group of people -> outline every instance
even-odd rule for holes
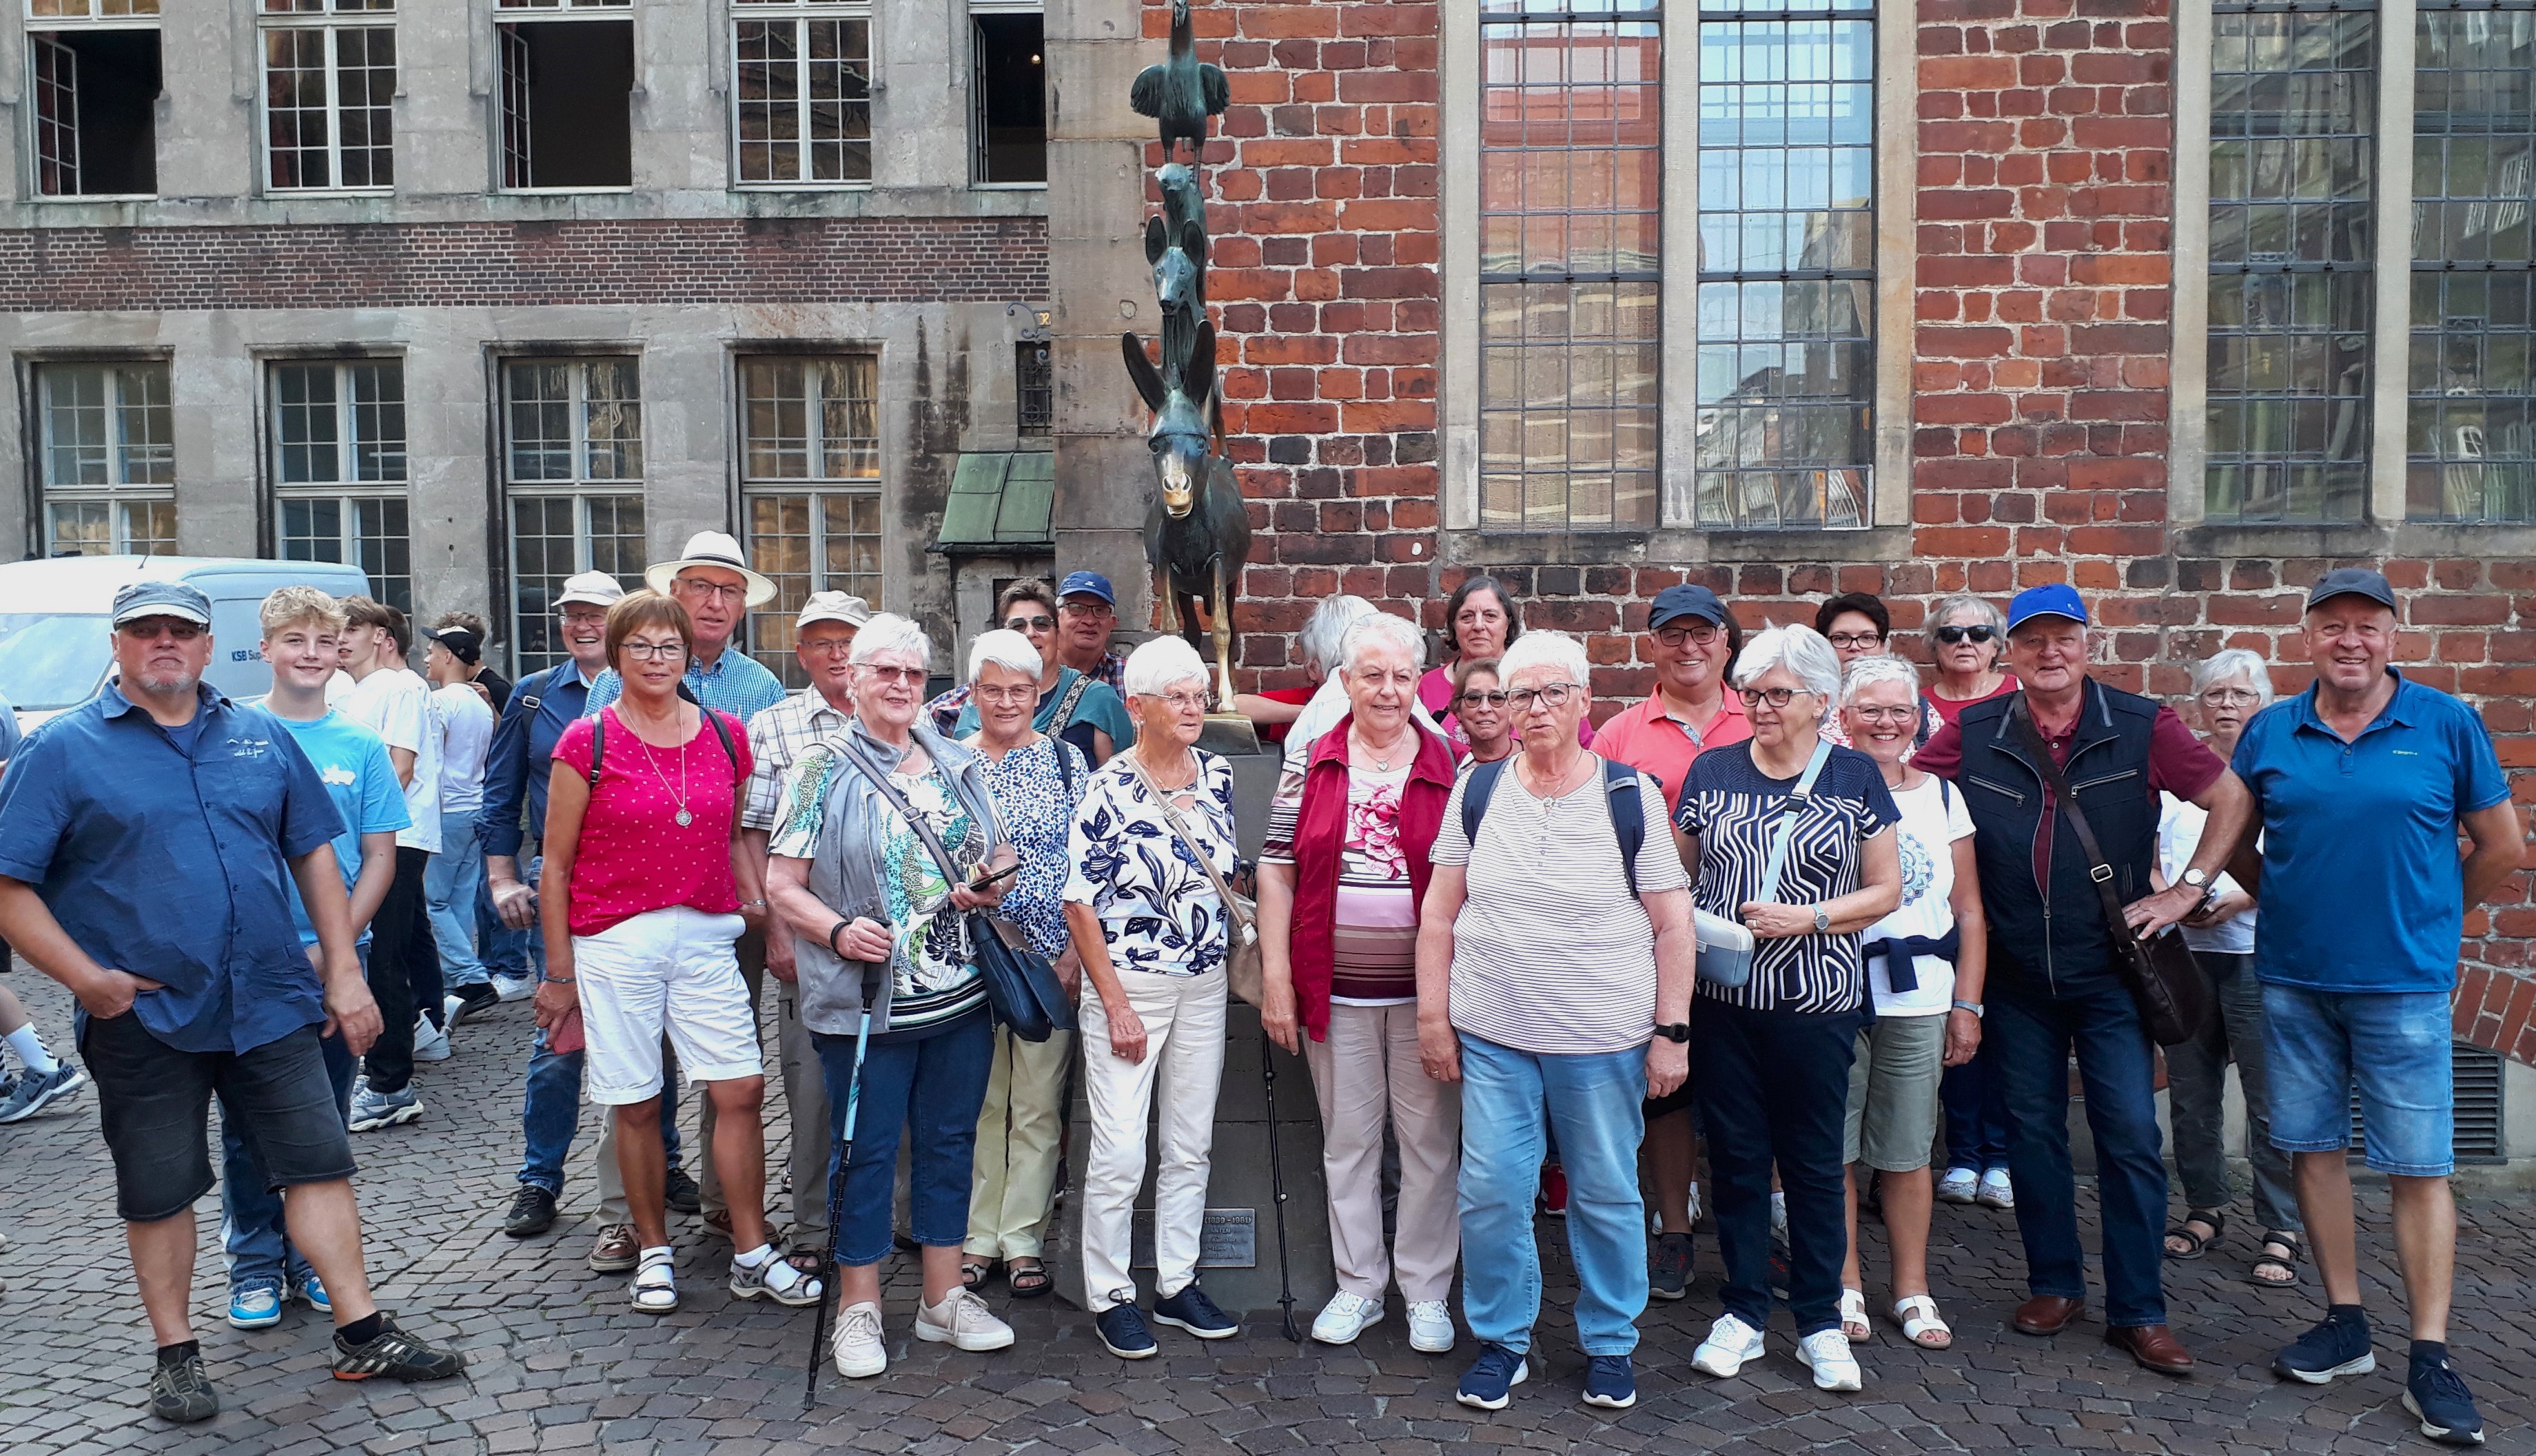
[[[1255,867],[1240,862],[1231,764],[1205,749],[1209,667],[1175,636],[1112,653],[1115,594],[1097,573],[1009,587],[943,696],[924,628],[843,594],[814,594],[795,617],[796,693],[731,641],[776,587],[710,532],[629,593],[603,574],[574,577],[556,602],[567,661],[511,688],[488,739],[479,811],[412,797],[427,751],[367,728],[396,622],[293,588],[265,606],[275,690],[258,713],[198,687],[209,620],[186,588],[145,583],[116,605],[117,682],[32,738],[0,780],[0,932],[74,992],[160,1361],[153,1408],[193,1420],[214,1406],[183,1311],[207,1099],[224,1099],[231,1254],[337,1320],[337,1373],[431,1377],[458,1360],[397,1329],[361,1290],[346,1118],[406,1089],[416,1001],[376,971],[468,902],[402,839],[426,807],[478,849],[493,916],[525,939],[536,989],[514,1236],[552,1227],[582,1094],[607,1109],[593,1269],[625,1273],[636,1311],[678,1307],[676,1084],[702,1084],[703,1179],[690,1209],[729,1242],[734,1297],[841,1306],[831,1356],[849,1378],[885,1370],[892,1342],[878,1276],[903,1225],[919,1253],[916,1338],[992,1352],[1015,1338],[982,1292],[1040,1297],[1070,1087],[1089,1109],[1076,1205],[1083,1298],[1104,1347],[1129,1361],[1158,1353],[1157,1324],[1209,1340],[1238,1333],[1196,1277],[1230,999],[1255,1000],[1265,1037],[1306,1063],[1318,1102],[1336,1288],[1311,1336],[1347,1345],[1400,1300],[1413,1349],[1478,1344],[1458,1399],[1495,1411],[1528,1376],[1542,1294],[1535,1212],[1564,1214],[1588,1405],[1628,1407],[1646,1302],[1686,1295],[1704,1156],[1723,1304],[1689,1364],[1724,1379],[1764,1354],[1776,1294],[1817,1387],[1858,1391],[1875,1326],[1856,1230],[1866,1198],[1887,1229],[1880,1316],[1925,1350],[1952,1343],[1926,1263],[1934,1201],[2012,1208],[2029,1275],[2015,1329],[2050,1337],[2081,1319],[2087,1298],[2067,1125],[2072,1055],[2096,1146],[2108,1341],[2153,1371],[2194,1368],[2168,1320],[2162,1266],[2221,1244],[2232,1200],[2220,1091],[2235,1061],[2253,1124],[2255,1284],[2292,1287],[2314,1260],[2329,1313],[2277,1357],[2281,1375],[2316,1383],[2369,1370],[2341,1109],[2357,1086],[2371,1166],[2390,1174],[2413,1333],[2405,1400],[2432,1436],[2479,1441],[2482,1423],[2444,1346],[2452,1237],[2447,1008],[2463,914],[2517,868],[2524,833],[2479,718],[2392,668],[2400,602],[2382,575],[2337,569],[2310,593],[2302,633],[2315,683],[2277,705],[2264,660],[2230,649],[2194,669],[2194,730],[2173,708],[2090,678],[2087,604],[2066,586],[1937,601],[1925,621],[1935,680],[1893,652],[1890,609],[1861,593],[1753,633],[1705,586],[1669,587],[1644,609],[1649,697],[1593,726],[1593,664],[1576,638],[1535,629],[1502,582],[1474,576],[1445,604],[1448,662],[1431,667],[1421,626],[1347,596],[1322,602],[1301,636],[1309,688],[1236,700],[1285,755]],[[2167,1050],[2186,1217],[2169,1221],[2150,1025],[2124,947],[2174,929],[2191,944],[2222,1011]],[[995,935],[1046,961],[1080,1029],[1027,1041],[993,1014],[982,949]],[[766,1207],[764,983],[771,977],[792,1147],[789,1235]],[[1135,1210],[1153,1157],[1152,1287],[1131,1272]],[[334,665],[357,656],[354,688],[327,707]],[[286,899],[294,944],[254,914]]]

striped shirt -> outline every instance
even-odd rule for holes
[[[773,831],[781,818],[783,783],[793,765],[812,743],[845,730],[849,717],[832,706],[815,688],[797,691],[747,719],[748,739],[755,754],[755,767],[748,784],[741,819],[743,829]]]
[[[1388,772],[1351,764],[1346,818],[1334,906],[1331,998],[1337,1004],[1389,1005],[1414,1000],[1418,909],[1398,832],[1401,796],[1415,763],[1405,763]],[[1303,776],[1288,772],[1272,800],[1260,862],[1294,865],[1303,787]]]
[[[1600,769],[1579,789],[1555,799],[1536,798],[1511,764],[1498,778],[1474,847],[1464,836],[1461,804],[1471,776],[1459,777],[1429,856],[1433,865],[1468,865],[1467,898],[1455,920],[1449,995],[1450,1021],[1456,1030],[1517,1050],[1538,1054],[1603,1054],[1645,1045],[1652,1037],[1657,985],[1653,928],[1641,903],[1629,893]],[[1637,775],[1648,831],[1635,864],[1641,894],[1685,889],[1688,877],[1662,823],[1660,789],[1650,775]]]

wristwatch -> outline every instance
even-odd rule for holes
[[[1985,1009],[1982,1003],[1957,999],[1952,1001],[1952,1008],[1967,1011],[1975,1015],[1977,1019],[1983,1019],[1985,1015]]]
[[[1690,1037],[1690,1029],[1686,1023],[1659,1024],[1654,1027],[1654,1036],[1680,1044],[1686,1044]]]
[[[1816,933],[1827,933],[1831,926],[1831,918],[1823,906],[1817,905],[1812,908],[1813,926]]]

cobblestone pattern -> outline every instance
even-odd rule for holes
[[[2093,1320],[2051,1342],[2016,1336],[2005,1321],[2022,1286],[2010,1215],[1941,1206],[1931,1250],[1935,1287],[1959,1338],[1946,1355],[1911,1351],[1888,1325],[1862,1355],[1871,1382],[1862,1396],[1823,1396],[1807,1384],[1781,1316],[1769,1356],[1724,1384],[1689,1372],[1686,1357],[1716,1310],[1714,1249],[1704,1233],[1692,1297],[1645,1316],[1637,1409],[1609,1414],[1577,1404],[1583,1362],[1564,1313],[1573,1284],[1554,1221],[1541,1225],[1550,1297],[1535,1350],[1546,1363],[1506,1412],[1488,1418],[1452,1403],[1452,1386],[1471,1348],[1438,1360],[1409,1352],[1397,1306],[1351,1351],[1284,1344],[1268,1309],[1243,1337],[1209,1347],[1165,1329],[1161,1359],[1125,1365],[1101,1350],[1084,1315],[1052,1300],[1018,1302],[989,1292],[1022,1336],[1011,1354],[974,1356],[912,1340],[912,1260],[893,1259],[888,1292],[894,1364],[883,1378],[848,1385],[829,1372],[806,1419],[799,1400],[810,1315],[729,1300],[719,1282],[724,1250],[692,1220],[675,1220],[685,1308],[649,1321],[626,1306],[622,1277],[588,1273],[595,1111],[587,1108],[562,1219],[549,1236],[517,1242],[498,1232],[519,1149],[516,1108],[529,1029],[524,1003],[458,1030],[458,1058],[418,1073],[428,1109],[419,1123],[358,1140],[370,1268],[384,1303],[409,1324],[469,1352],[468,1376],[429,1387],[327,1380],[322,1326],[302,1310],[268,1332],[236,1333],[223,1323],[215,1200],[206,1200],[194,1310],[224,1413],[206,1427],[171,1429],[139,1410],[150,1343],[125,1262],[92,1093],[0,1133],[11,1249],[0,1257],[0,1450],[18,1456],[133,1452],[248,1456],[620,1452],[625,1456],[791,1456],[818,1449],[917,1453],[1195,1453],[1239,1456],[1309,1450],[1363,1456],[1426,1456],[1462,1442],[1548,1451],[1903,1452],[2090,1450],[2218,1456],[2290,1451],[2324,1456],[2428,1449],[2400,1409],[2403,1355],[2383,1195],[2365,1190],[2362,1232],[2381,1370],[2317,1392],[2265,1374],[2269,1354],[2318,1312],[2315,1291],[2259,1292],[2238,1281],[2250,1247],[2235,1228],[2207,1260],[2172,1267],[2177,1327],[2204,1363],[2185,1382],[2149,1375],[2103,1348]],[[2536,1452],[2536,1339],[2525,1327],[2536,1215],[2521,1198],[2465,1198],[2453,1348],[2482,1398],[2495,1452]],[[68,999],[23,967],[12,981],[55,1044],[67,1042]],[[1880,1233],[1869,1225],[1870,1281],[1882,1266]]]

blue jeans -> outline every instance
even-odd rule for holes
[[[530,942],[539,938],[534,929],[513,930],[502,923],[490,898],[488,881],[479,875],[476,912],[476,923],[484,969],[490,974],[520,977],[529,975]],[[541,962],[542,945],[538,952]]]
[[[222,1116],[222,1238],[232,1291],[263,1283],[285,1289],[308,1280],[312,1271],[286,1237],[282,1194],[267,1188],[224,1105]],[[356,1061],[339,1037],[327,1037],[320,1044],[339,1111],[348,1119]]]
[[[903,1130],[909,1133],[911,1229],[917,1244],[928,1247],[958,1247],[966,1236],[978,1121],[992,1062],[993,1041],[991,1019],[983,1007],[922,1040],[870,1044],[864,1061],[835,1236],[838,1262],[851,1268],[876,1264],[892,1250],[894,1184]],[[813,1033],[829,1095],[831,1127],[847,1128],[847,1098],[853,1085],[856,1037]]]
[[[442,814],[442,850],[431,856],[424,880],[425,900],[444,986],[450,989],[485,983],[490,975],[476,955],[476,903],[484,888],[482,846],[474,834],[475,814]]]
[[[577,1132],[585,1052],[556,1053],[549,1048],[545,1030],[537,1032],[528,1068],[523,1114],[524,1158],[516,1180],[540,1187],[560,1198],[564,1184],[563,1166]],[[675,1120],[679,1082],[673,1075],[663,1082],[661,1126],[667,1169],[681,1168],[680,1140]]]
[[[1997,1073],[1994,1042],[1986,1038],[1972,1061],[1943,1069],[1940,1084],[1948,1170],[1969,1169],[1981,1173],[2006,1167],[2008,1134],[2003,1082]]]
[[[1477,1339],[1520,1354],[1528,1351],[1541,1304],[1542,1276],[1532,1215],[1550,1129],[1553,1127],[1569,1188],[1568,1240],[1579,1283],[1575,1313],[1582,1350],[1589,1356],[1627,1356],[1639,1343],[1634,1321],[1645,1311],[1648,1295],[1645,1207],[1639,1191],[1637,1157],[1643,1133],[1646,1047],[1583,1055],[1533,1054],[1466,1035],[1460,1037],[1464,1135],[1458,1190],[1463,1246],[1465,1315]]]
[[[2450,992],[2331,993],[2267,983],[2262,988],[2265,1057],[2269,1079],[2270,1140],[2291,1154],[2342,1151],[2349,1140],[2348,1105],[2355,1082],[2361,1101],[2368,1167],[2398,1176],[2444,1177],[2453,1171],[2453,1078]]]
[[[2074,1047],[2097,1163],[2108,1325],[2119,1327],[2168,1324],[2162,1282],[2168,1186],[2154,1101],[2152,1045],[2130,994],[2108,975],[2098,988],[2050,999],[1991,997],[1986,1040],[1995,1038],[2009,1117],[2009,1167],[2031,1296],[2085,1298],[2085,1257],[2079,1238],[2067,1121],[2067,1062]]]
[[[1756,1330],[1766,1327],[1772,1301],[1767,1276],[1771,1240],[1770,1186],[1774,1166],[1785,1192],[1790,1243],[1789,1305],[1800,1337],[1838,1327],[1842,1265],[1847,1254],[1845,1128],[1850,1073],[1863,1015],[1747,1009],[1697,996],[1691,1010],[1689,1051],[1711,1171],[1711,1197],[1726,1273],[1723,1308]]]

